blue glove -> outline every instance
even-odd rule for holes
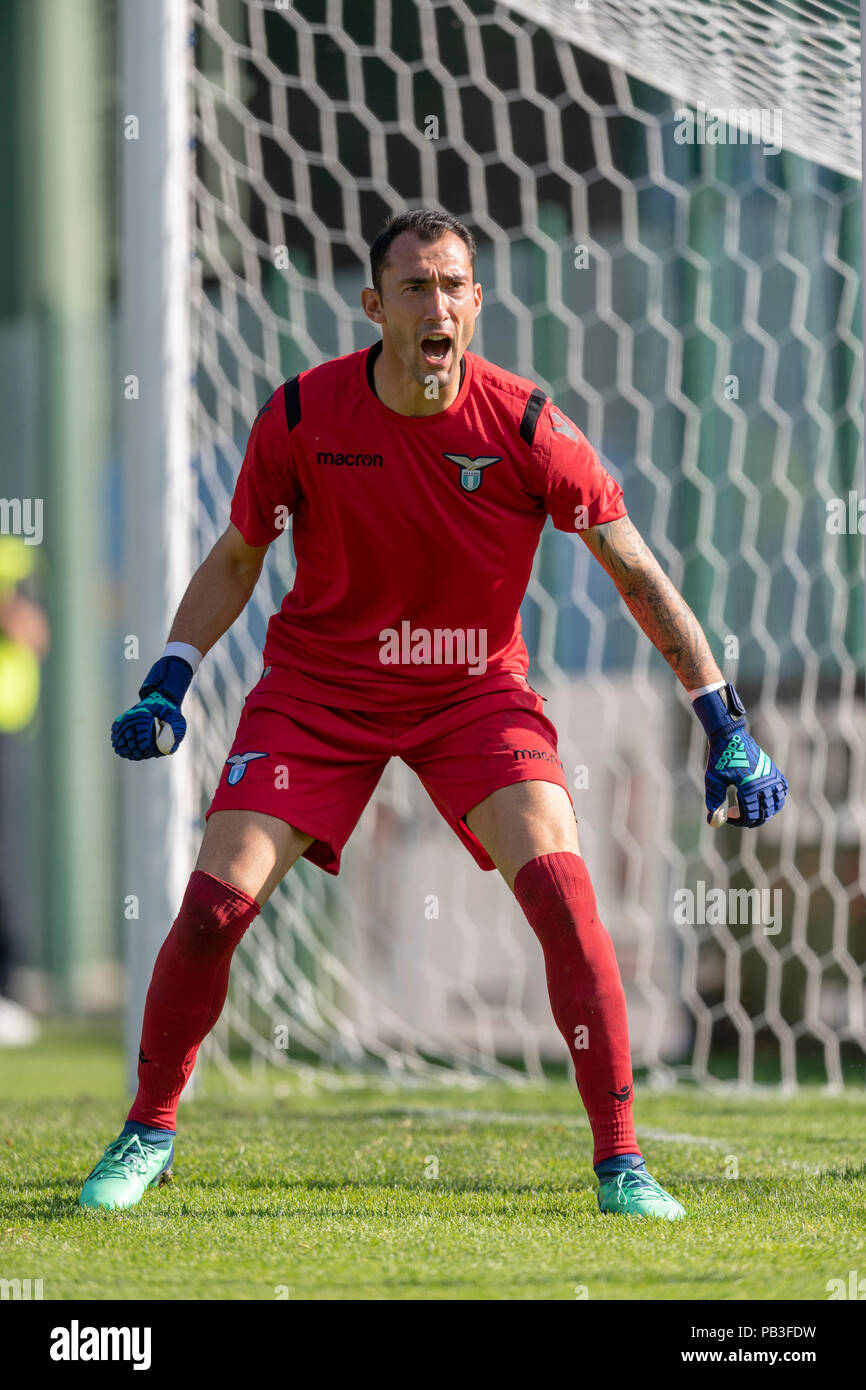
[[[115,752],[120,756],[131,760],[140,760],[162,756],[162,751],[157,745],[157,736],[163,724],[168,724],[174,736],[174,744],[167,752],[175,753],[186,731],[186,722],[180,711],[180,705],[193,677],[193,671],[189,663],[179,656],[163,657],[152,667],[139,691],[140,701],[122,713],[113,723],[111,729],[111,742]]]
[[[707,818],[709,824],[717,826],[729,819],[743,828],[757,828],[782,808],[788,789],[786,778],[746,730],[745,709],[733,685],[729,684],[724,688],[699,697],[692,704],[707,734],[709,750],[705,779]],[[728,787],[734,787],[738,807],[727,810]]]

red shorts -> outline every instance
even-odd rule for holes
[[[228,809],[255,810],[278,818],[316,838],[304,856],[331,874],[338,874],[342,850],[367,804],[391,756],[399,757],[416,772],[438,810],[484,870],[496,867],[463,818],[496,789],[524,780],[543,780],[570,790],[557,751],[557,730],[543,712],[543,699],[517,676],[512,687],[421,710],[372,713],[322,706],[279,691],[266,675],[247,697],[228,760],[207,814]]]

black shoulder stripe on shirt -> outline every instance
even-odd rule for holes
[[[539,417],[546,399],[545,393],[536,387],[532,392],[527,402],[520,425],[520,434],[526,443],[532,444]]]
[[[285,382],[283,389],[285,409],[288,428],[290,432],[297,426],[301,418],[301,411],[299,387],[299,376]]]
[[[378,400],[378,395],[375,384],[374,367],[376,360],[383,350],[383,344],[380,339],[371,346],[366,358],[366,375],[368,384],[372,393]]]

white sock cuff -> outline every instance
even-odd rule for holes
[[[722,689],[728,684],[723,680],[699,688],[695,690],[688,692],[689,698],[693,702],[698,698],[706,694]]]
[[[162,654],[163,657],[174,656],[180,657],[190,665],[194,675],[203,658],[202,653],[192,645],[183,642],[173,641],[168,642]]]

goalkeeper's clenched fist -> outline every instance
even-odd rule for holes
[[[770,758],[746,731],[745,709],[733,685],[729,685],[701,696],[693,701],[693,706],[707,733],[709,748],[705,780],[707,819],[710,824],[716,826],[724,822],[728,788],[732,787],[736,793],[737,807],[727,811],[727,818],[745,828],[757,828],[782,808],[788,789],[786,779]]]
[[[140,701],[116,718],[111,727],[111,745],[119,756],[132,760],[148,759],[176,751],[186,731],[186,722],[179,707],[194,675],[192,664],[179,655],[169,654],[163,656],[150,670],[139,690]],[[165,733],[164,725],[169,726],[173,740]]]

